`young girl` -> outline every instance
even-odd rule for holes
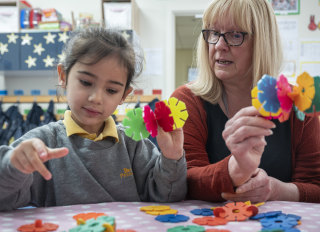
[[[183,148],[183,134],[181,128],[171,132],[164,132],[160,127],[157,141],[161,149],[162,153],[148,140],[135,141],[125,135],[124,128],[120,125],[116,126],[111,115],[132,90],[131,84],[137,68],[141,67],[137,62],[134,50],[120,34],[101,28],[92,28],[76,32],[67,44],[65,51],[65,60],[58,65],[59,83],[66,91],[68,105],[71,110],[65,112],[64,119],[33,129],[10,145],[0,147],[0,210],[10,210],[29,205],[39,207],[94,203],[116,201],[141,201],[170,202],[183,200],[186,193],[186,166]]]

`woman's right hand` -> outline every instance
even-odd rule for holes
[[[48,148],[41,140],[37,138],[32,139],[23,141],[14,149],[11,158],[11,164],[17,169],[23,173],[28,174],[32,173],[35,171],[37,171],[47,180],[51,179],[52,175],[43,163],[51,159],[60,158],[66,156],[69,152],[67,148]]]
[[[272,134],[271,128],[275,128],[275,124],[271,121],[261,117],[257,109],[252,106],[241,109],[226,123],[225,128],[222,134],[226,144],[232,155],[229,161],[229,173],[233,182],[234,186],[239,186],[246,182],[252,175],[259,166],[262,154],[266,145],[265,136],[268,136]]]

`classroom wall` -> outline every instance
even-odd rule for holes
[[[176,50],[175,73],[175,86],[178,87],[188,82],[188,72],[189,68],[197,66],[196,65],[194,59],[194,53],[195,53],[194,49],[178,49]]]
[[[138,17],[139,21],[138,28],[137,37],[144,51],[147,58],[145,71],[141,77],[136,80],[137,88],[145,88],[145,94],[151,94],[152,89],[162,89],[164,98],[169,97],[175,88],[175,15],[191,15],[195,13],[201,13],[208,3],[208,0],[172,0],[168,1],[164,0],[135,0],[138,7]],[[102,16],[101,2],[98,0],[83,1],[73,0],[64,1],[58,0],[53,1],[49,0],[27,0],[34,7],[39,7],[43,9],[54,7],[60,12],[67,21],[71,21],[71,12],[73,12],[76,19],[80,13],[92,13],[94,17],[95,21],[99,21]],[[14,84],[20,81],[21,77],[19,73],[10,73],[10,78],[18,78],[15,80],[5,77],[5,84],[10,90],[15,88]],[[52,80],[57,80],[56,75],[52,72],[50,72],[42,77],[47,80],[41,83],[43,89],[47,89],[52,88]],[[28,80],[24,86],[26,93],[35,86],[31,83],[37,83],[38,75],[35,76],[29,75]],[[154,64],[147,61],[156,61]]]
[[[280,31],[283,41],[284,56],[285,56],[283,72],[293,84],[295,83],[296,77],[306,70],[312,76],[320,75],[320,0],[300,0],[300,14],[294,15],[284,15],[278,14],[276,15]],[[315,18],[315,22],[318,27],[316,30],[312,31],[307,28],[310,23],[310,17],[312,14]]]
[[[138,7],[138,16],[139,22],[138,26],[137,37],[145,53],[147,60],[144,74],[137,80],[138,88],[145,88],[145,94],[150,94],[152,89],[163,89],[163,98],[169,97],[176,87],[176,83],[182,83],[180,80],[176,81],[176,69],[175,65],[176,61],[175,36],[175,16],[192,15],[196,13],[202,13],[211,0],[135,0]],[[320,30],[308,31],[307,27],[311,13],[315,15],[316,23],[320,23],[320,6],[319,0],[301,0],[301,4],[300,15],[284,16],[276,16],[280,19],[294,19],[298,20],[297,39],[291,43],[298,44],[293,47],[297,50],[297,55],[294,59],[296,63],[296,70],[295,74],[299,73],[299,59],[301,46],[299,41],[301,37],[320,41]],[[102,14],[101,4],[100,0],[81,1],[75,0],[69,0],[65,1],[57,0],[53,1],[49,0],[28,0],[33,7],[39,7],[43,9],[53,7],[63,14],[67,21],[71,21],[71,11],[77,19],[80,12],[88,13],[92,13],[96,21],[100,21]],[[41,87],[44,89],[52,88],[52,80],[56,80],[56,76],[55,72],[49,72],[42,77],[47,81],[41,81]],[[9,89],[15,87],[16,83],[21,83],[23,77],[19,74],[11,73],[10,78],[18,78],[15,80],[6,78],[5,84]],[[34,83],[38,83],[39,75],[29,75],[26,82],[23,83],[24,88],[29,89],[34,88]]]
[[[139,10],[139,35],[142,46],[148,53],[148,49],[157,49],[158,53],[156,55],[160,56],[163,63],[161,67],[162,71],[160,75],[149,74],[143,76],[144,87],[153,86],[156,88],[163,87],[163,97],[167,99],[174,90],[176,86],[175,65],[176,58],[175,39],[175,16],[193,15],[196,13],[202,13],[210,1],[208,0],[172,0],[168,1],[164,0],[136,0]],[[148,65],[148,60],[146,64]]]

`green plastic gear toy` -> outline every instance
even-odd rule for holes
[[[110,216],[101,216],[96,219],[90,219],[85,222],[85,224],[78,225],[78,226],[73,228],[68,231],[70,232],[89,232],[87,231],[94,232],[111,232],[115,231],[115,218]]]
[[[201,226],[191,225],[187,225],[189,226],[178,226],[171,228],[168,229],[167,232],[205,232],[205,227]]]
[[[144,138],[146,138],[150,135],[146,128],[142,115],[142,108],[134,108],[136,109],[129,110],[126,115],[127,117],[126,119],[125,117],[122,123],[125,127],[128,127],[125,129],[125,133],[129,138],[130,136],[133,140],[138,141]]]

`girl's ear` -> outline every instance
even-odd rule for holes
[[[60,63],[57,67],[58,77],[58,81],[59,85],[63,88],[66,88],[66,74],[64,68],[65,67],[61,64]]]
[[[131,87],[130,87],[126,90],[125,90],[124,94],[119,104],[119,105],[123,104],[123,103],[128,95],[132,92],[133,88]]]

